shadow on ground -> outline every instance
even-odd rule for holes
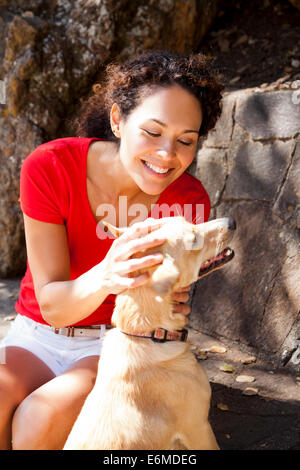
[[[300,450],[300,403],[265,399],[258,396],[248,396],[242,395],[240,390],[230,388],[218,383],[211,383],[212,391],[212,399],[210,417],[210,421],[214,431],[221,450]],[[223,411],[217,407],[221,404],[228,404],[228,411]]]

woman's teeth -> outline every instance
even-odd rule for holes
[[[166,168],[168,169],[163,169],[155,166],[151,164],[150,163],[145,161],[146,166],[147,166],[154,171],[158,173],[167,173],[170,169]]]

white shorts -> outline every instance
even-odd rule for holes
[[[10,346],[14,346],[19,347],[31,352],[44,362],[53,372],[57,377],[76,361],[85,357],[95,355],[100,355],[104,336],[106,329],[105,325],[101,325],[100,338],[80,337],[69,337],[54,333],[52,330],[45,328],[40,324],[22,315],[18,314],[13,321],[7,334],[0,343],[0,363],[5,363],[5,347]]]

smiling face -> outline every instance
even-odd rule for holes
[[[145,98],[141,102],[129,115],[126,119],[122,119],[119,108],[114,104],[111,113],[112,126],[118,125],[120,141],[120,159],[129,176],[144,193],[151,195],[158,195],[184,172],[192,162],[196,152],[199,132],[202,120],[202,110],[198,99],[186,90],[177,85],[173,85],[165,88],[161,87],[157,88]]]

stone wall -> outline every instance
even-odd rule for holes
[[[92,84],[100,80],[103,67],[110,60],[116,58],[125,59],[133,53],[153,48],[171,48],[180,52],[190,52],[196,48],[213,21],[222,0],[13,0],[0,0],[0,202],[0,277],[18,275],[26,268],[26,255],[22,214],[18,204],[20,168],[25,157],[39,145],[47,141],[73,134],[66,123],[77,111],[81,98],[90,93]],[[5,82],[5,94],[2,86]]]
[[[300,248],[299,244],[300,234],[300,82],[284,83],[279,82],[272,85],[224,94],[222,115],[215,129],[210,134],[199,151],[196,164],[192,171],[204,183],[212,202],[211,218],[232,215],[237,222],[237,231],[231,247],[235,250],[235,258],[230,264],[197,283],[192,300],[191,326],[214,336],[226,338],[250,346],[271,357],[277,362],[297,368],[300,361],[300,340]]]
[[[279,84],[274,86],[225,94],[223,114],[216,128],[205,141],[192,170],[204,183],[212,200],[212,218],[230,214],[236,219],[238,228],[233,244],[236,254],[232,263],[197,284],[192,301],[191,326],[205,332],[249,345],[293,367],[297,357],[297,342],[300,337],[299,302],[299,224],[300,94],[299,83]],[[188,52],[195,49],[213,21],[221,0],[147,0],[143,1],[111,0],[9,0],[0,0],[0,80],[6,83],[6,101],[0,105],[0,277],[22,274],[27,264],[22,216],[18,203],[19,191],[19,172],[23,160],[32,150],[45,141],[68,135],[66,120],[75,113],[81,97],[88,93],[92,83],[98,81],[102,66],[113,57],[126,57],[134,52],[154,47],[170,47],[181,52]]]

